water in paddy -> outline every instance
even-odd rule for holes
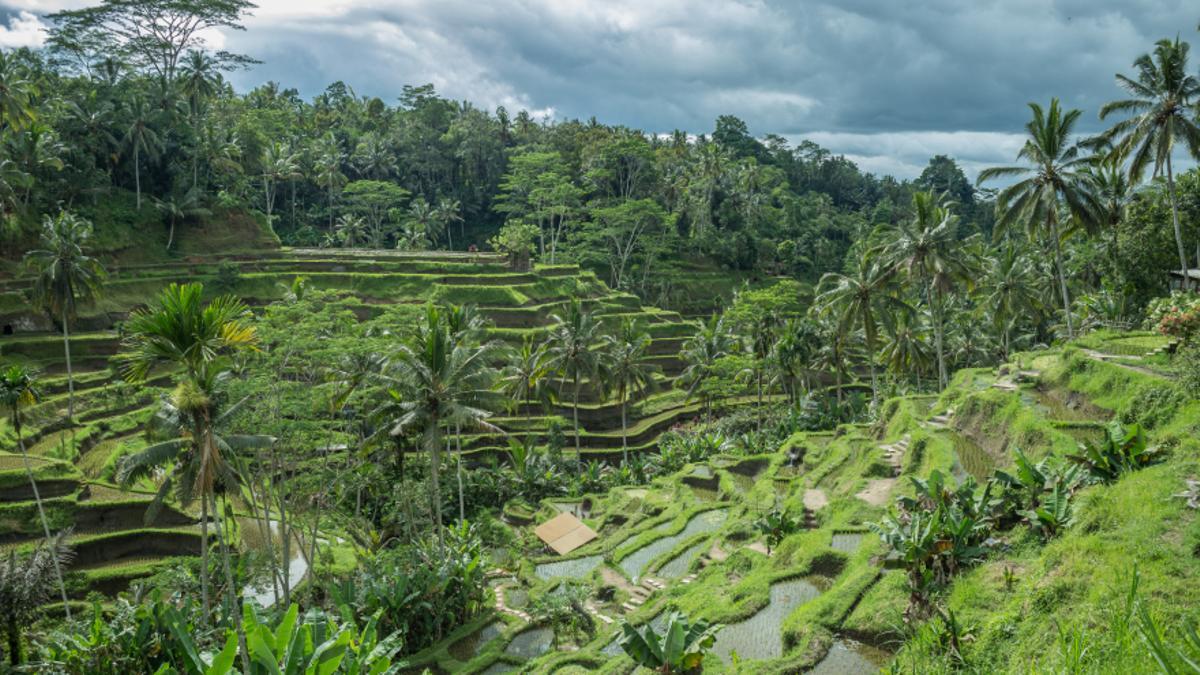
[[[699,478],[708,479],[713,477],[712,469],[706,465],[701,465],[696,467],[696,469],[689,475]]]
[[[740,492],[745,493],[749,492],[754,486],[756,482],[756,476],[743,475],[736,472],[731,471],[730,474],[736,486]]]
[[[528,659],[534,658],[548,651],[552,645],[554,633],[550,628],[542,627],[536,627],[522,632],[516,635],[505,649],[505,653],[521,658]]]
[[[773,584],[770,588],[769,604],[747,620],[726,626],[717,635],[713,651],[727,663],[731,661],[732,652],[736,651],[741,659],[767,659],[779,657],[784,650],[780,627],[783,621],[791,612],[802,604],[817,597],[821,590],[805,579],[796,579]]]
[[[884,651],[855,641],[840,639],[833,643],[825,657],[813,670],[809,671],[810,675],[866,675],[876,673],[891,659],[891,655]]]
[[[583,518],[587,516],[583,509],[582,502],[580,501],[574,501],[572,502],[552,502],[552,506],[561,513],[569,513],[578,518]]]
[[[995,461],[989,454],[965,435],[953,432],[949,432],[954,445],[956,454],[959,464],[966,474],[973,476],[979,481],[983,481],[990,477],[995,467]],[[966,476],[958,476],[962,478]]]
[[[1040,389],[1027,390],[1036,407],[1049,419],[1077,422],[1100,421],[1108,419],[1109,415],[1097,408],[1087,403],[1083,403],[1076,405],[1070,405],[1060,398]],[[1023,395],[1023,400],[1030,403],[1030,398]]]
[[[452,644],[448,649],[449,653],[458,661],[466,662],[474,658],[482,647],[492,640],[500,636],[504,628],[504,624],[498,620],[484,626]]]
[[[690,547],[683,552],[666,563],[656,572],[656,576],[666,579],[673,579],[682,576],[688,569],[691,563],[700,552],[706,547],[707,543],[703,541]]]
[[[516,671],[516,667],[504,662],[496,662],[483,671],[481,671],[479,675],[499,675]]]
[[[690,488],[697,501],[704,502],[713,502],[718,500],[718,494],[717,490],[694,486],[690,486]]]
[[[1058,430],[1068,434],[1080,443],[1088,442],[1093,443],[1101,443],[1105,440],[1106,431],[1102,426],[1098,425],[1062,425],[1056,427]]]
[[[558,577],[579,578],[587,575],[601,563],[602,558],[599,554],[585,557],[539,564],[535,569],[535,575],[544,580]]]
[[[848,553],[855,551],[859,546],[864,535],[861,533],[833,533],[830,547],[835,550]]]
[[[619,563],[626,576],[636,583],[641,575],[652,560],[672,548],[682,540],[697,534],[714,530],[725,521],[727,514],[724,510],[711,510],[693,516],[687,523],[682,531],[677,534],[663,537],[639,549],[628,556]]]

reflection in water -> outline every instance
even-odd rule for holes
[[[796,579],[773,584],[770,588],[769,604],[747,620],[726,626],[718,633],[713,651],[728,664],[732,654],[735,650],[741,659],[767,659],[780,657],[783,651],[781,624],[790,613],[802,604],[818,596],[821,591],[808,580]]]
[[[498,621],[494,621],[455,642],[449,647],[448,651],[456,660],[464,662],[471,660],[485,644],[498,637],[503,632],[504,624]]]
[[[528,659],[536,657],[549,650],[553,641],[554,634],[551,629],[544,627],[536,627],[522,632],[515,636],[506,648],[505,653],[522,658]]]
[[[692,562],[696,557],[708,544],[705,540],[690,547],[680,554],[666,563],[656,572],[656,576],[665,579],[673,579],[682,576],[687,570]]]
[[[880,649],[851,640],[840,639],[834,642],[826,656],[814,669],[810,671],[810,675],[867,675],[876,673],[891,659],[891,655]]]
[[[558,577],[579,578],[587,575],[601,563],[603,557],[599,555],[593,555],[580,558],[538,564],[535,569],[535,575],[544,580]]]
[[[626,576],[636,583],[648,565],[653,559],[671,549],[677,544],[687,538],[697,534],[714,530],[722,524],[727,516],[725,510],[709,510],[693,516],[688,522],[683,530],[677,534],[663,537],[647,545],[627,556],[618,564]]]
[[[996,466],[995,461],[986,451],[965,435],[955,432],[949,431],[955,450],[959,465],[965,472],[980,481],[984,481],[991,476]],[[966,478],[960,473],[959,478]]]
[[[854,552],[859,546],[863,537],[863,533],[833,533],[830,547],[838,551],[848,553]]]

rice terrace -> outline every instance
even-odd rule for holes
[[[0,0],[0,673],[114,674],[437,673],[1200,673],[1200,63],[1189,52],[1200,12],[1165,0],[1138,13],[1106,0],[1082,8],[944,6],[923,0],[902,12],[888,3],[650,2],[279,2],[275,0]]]

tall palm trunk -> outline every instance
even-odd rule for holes
[[[1066,279],[1057,220],[1052,214],[1050,218],[1051,237],[1053,241],[1057,271],[1061,292],[1069,339],[1074,339],[1073,321],[1071,315],[1070,298]]]
[[[444,544],[444,534],[442,530],[442,508],[440,486],[441,435],[440,430],[440,419],[436,415],[430,420],[430,429],[426,432],[429,436],[428,446],[431,456],[431,479],[432,505],[434,513],[436,530],[440,552],[444,555],[445,551]]]
[[[940,389],[944,389],[948,384],[948,378],[945,365],[944,344],[944,320],[940,293],[934,288],[932,278],[929,283],[929,298],[933,314],[935,330],[935,344],[938,366],[938,380]]]
[[[242,612],[237,601],[237,592],[235,588],[228,541],[228,526],[223,517],[218,515],[218,520],[221,524],[219,531],[219,547],[221,552],[223,569],[227,587],[227,598],[229,605],[229,611],[232,616],[239,643],[241,658],[245,672],[251,672],[251,667],[245,633],[242,622]],[[214,514],[219,514],[215,493],[209,493],[208,498],[211,502]]]
[[[456,451],[457,459],[457,466],[456,470],[457,476],[458,500],[459,504],[459,523],[465,522],[465,504],[463,482],[462,451],[461,432],[461,425],[456,421],[455,430]]]
[[[201,513],[201,586],[202,604],[206,617],[207,617],[211,607],[209,595],[208,580],[208,504],[207,499],[202,498]]]
[[[1172,165],[1169,153],[1166,161],[1168,189],[1172,211],[1174,234],[1177,244],[1181,267],[1181,286],[1185,291],[1192,285],[1188,273],[1188,266],[1178,211],[1178,201],[1174,185]]]
[[[628,463],[627,446],[627,398],[624,386],[621,387],[621,416],[622,438],[622,451],[623,463]]]
[[[136,199],[136,207],[139,211],[141,208],[140,172],[140,146],[136,141],[134,145],[135,183]]]
[[[757,433],[762,434],[763,418],[763,393],[762,378],[763,374],[761,364],[757,369],[757,423]]]
[[[74,395],[73,374],[69,338],[68,316],[65,303],[62,314],[62,324],[64,349],[68,379],[68,420],[74,420]]]
[[[18,445],[22,458],[24,468],[31,486],[35,502],[48,546],[51,542],[51,534],[38,487],[25,448],[19,414],[14,410],[12,418],[14,430],[17,436]],[[71,621],[71,617],[65,585],[58,557],[55,551],[50,552],[67,620]]]
[[[575,441],[576,457],[576,464],[578,470],[582,466],[581,455],[580,430],[578,419],[578,411],[580,387],[578,372],[575,372],[573,380],[574,387],[573,400],[573,411],[572,409]]]

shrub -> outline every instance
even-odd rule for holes
[[[1170,296],[1157,298],[1150,303],[1147,312],[1146,325],[1165,335],[1189,341],[1200,332],[1200,293],[1175,291]]]

